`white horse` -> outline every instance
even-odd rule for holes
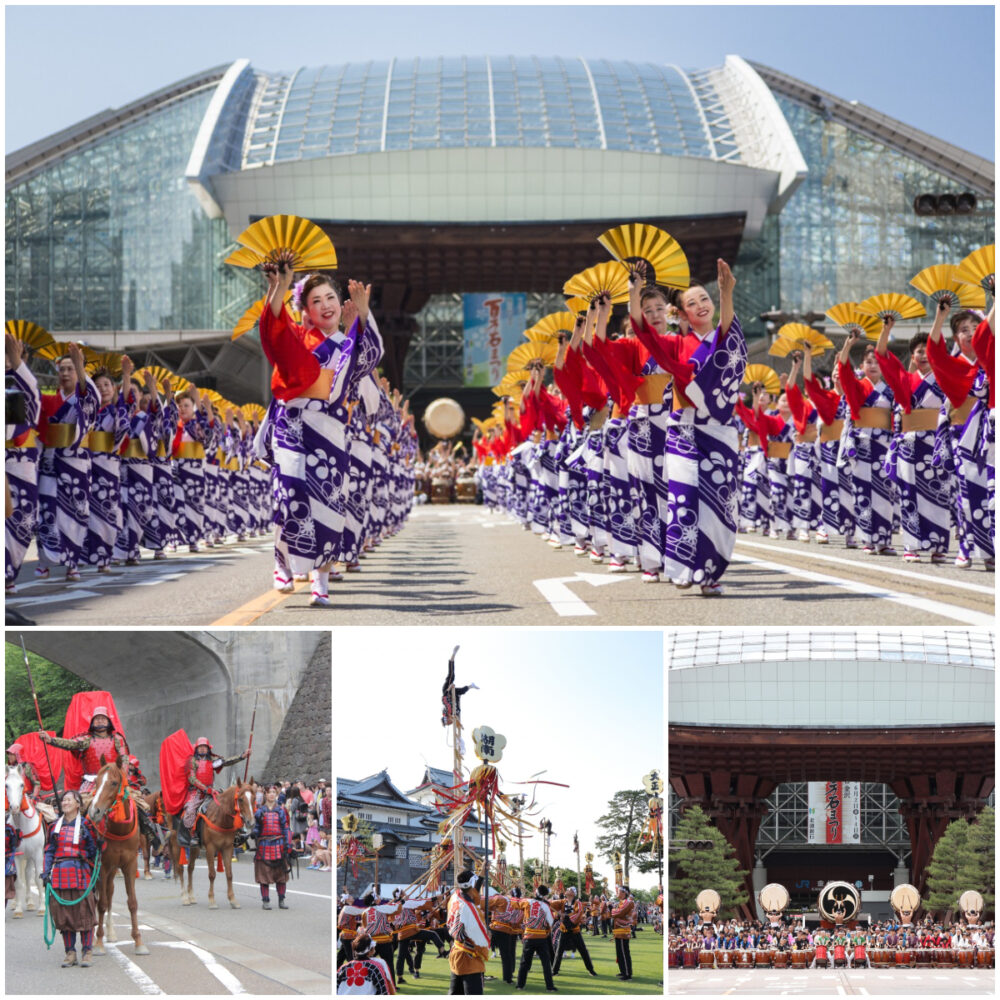
[[[33,876],[38,897],[37,914],[44,917],[45,898],[42,880],[45,840],[45,834],[38,805],[25,794],[23,773],[20,765],[12,767],[7,764],[5,782],[5,788],[12,825],[21,833],[21,843],[16,856],[16,892],[13,918],[23,918],[23,909],[33,910],[37,907],[27,889],[29,868]],[[47,813],[52,811],[45,807]]]

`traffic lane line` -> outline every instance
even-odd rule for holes
[[[996,593],[995,587],[969,583],[965,581],[953,580],[942,576],[899,569],[881,564],[890,557],[878,557],[879,562],[864,563],[860,561],[811,552],[796,551],[780,546],[774,546],[758,542],[751,542],[738,538],[737,547],[747,546],[789,556],[805,557],[812,561],[820,561],[847,566],[857,570],[871,569],[876,572],[936,585],[953,587],[992,596]]]
[[[185,949],[191,951],[203,964],[207,971],[219,981],[227,990],[231,994],[244,994],[248,992],[239,979],[217,961],[211,953],[189,941],[174,941],[170,942],[152,942],[165,947]]]
[[[279,606],[282,602],[309,586],[309,581],[296,583],[292,592],[283,593],[274,589],[249,601],[215,621],[211,623],[209,627],[222,627],[243,626],[251,624],[263,615]]]
[[[908,608],[921,610],[970,625],[993,628],[995,624],[995,615],[981,613],[952,604],[935,601],[905,592],[876,587],[843,578],[801,569],[787,564],[768,561],[738,554],[733,556],[732,561],[784,573],[830,586],[835,586],[849,591],[898,603]]]
[[[107,955],[113,959],[143,994],[151,995],[164,994],[165,991],[161,988],[134,962],[121,952],[119,944],[115,943],[105,942],[105,948]]]
[[[333,895],[308,892],[301,890],[286,889],[286,894],[291,895],[298,895],[324,899],[331,900]],[[234,880],[233,884],[257,890],[259,889],[259,883],[244,883]]]

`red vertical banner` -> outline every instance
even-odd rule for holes
[[[839,844],[843,842],[843,797],[842,782],[830,781],[825,783],[826,843],[831,844]]]

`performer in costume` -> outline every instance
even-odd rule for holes
[[[256,845],[254,868],[255,881],[259,884],[263,909],[270,910],[270,884],[276,885],[279,909],[289,909],[285,900],[287,881],[287,860],[292,849],[291,834],[285,809],[277,804],[278,788],[274,783],[265,786],[264,805],[255,811],[253,835]]]
[[[141,389],[136,382],[123,383],[123,390],[130,393],[128,398],[130,413],[127,441],[121,449],[122,469],[123,522],[118,547],[126,565],[138,565],[140,557],[140,545],[145,544],[156,552],[161,551],[164,545],[158,508],[154,498],[154,468],[150,457],[155,453],[162,432],[161,425],[163,411],[159,400],[154,376],[147,370],[144,374],[144,385]]]
[[[208,738],[203,736],[197,739],[194,746],[194,752],[187,765],[187,776],[189,788],[183,811],[182,824],[191,844],[198,844],[196,824],[197,813],[201,804],[207,796],[216,796],[213,786],[215,774],[224,767],[230,766],[251,756],[249,748],[239,754],[229,757],[215,754]]]
[[[396,991],[390,970],[383,958],[375,956],[376,946],[368,934],[362,934],[354,940],[353,959],[349,959],[338,967],[337,976],[337,995],[395,995]]]
[[[895,497],[893,484],[882,472],[891,439],[893,396],[891,389],[884,380],[877,360],[875,346],[868,344],[865,348],[859,378],[850,364],[850,352],[862,335],[859,330],[853,328],[847,336],[838,358],[837,368],[841,389],[850,409],[850,419],[842,438],[838,464],[846,463],[851,471],[856,522],[865,553],[892,556],[897,554],[891,543]]]
[[[150,440],[149,457],[153,478],[153,496],[160,533],[158,538],[151,528],[147,544],[154,550],[154,560],[166,559],[165,549],[175,550],[177,543],[177,519],[178,499],[173,466],[172,445],[177,429],[179,413],[172,386],[168,378],[162,383],[163,398],[153,391],[150,395],[150,409],[154,411],[155,441]]]
[[[674,370],[674,409],[669,416],[665,459],[669,495],[664,564],[666,574],[680,589],[699,584],[703,597],[723,594],[720,580],[734,551],[739,494],[737,474],[738,432],[732,421],[734,405],[746,365],[747,352],[742,330],[733,309],[734,276],[725,261],[718,259],[720,325],[713,327],[714,306],[706,290],[695,283],[678,295],[677,304],[688,320],[691,335],[700,343]]]
[[[293,574],[311,573],[313,606],[329,606],[328,583],[331,566],[342,547],[346,504],[346,486],[350,461],[345,400],[359,382],[374,370],[383,353],[382,339],[369,319],[370,287],[351,280],[348,285],[351,305],[343,309],[349,332],[339,333],[342,308],[341,297],[331,277],[321,274],[309,275],[297,288],[296,303],[302,314],[304,326],[295,325],[282,301],[294,278],[289,264],[268,271],[268,292],[260,322],[261,345],[275,369],[272,379],[273,450],[276,470],[277,565],[287,566]],[[275,587],[288,590],[292,581],[276,573]]]
[[[619,886],[617,890],[617,904],[611,909],[612,927],[612,934],[615,940],[617,964],[620,970],[616,977],[627,981],[631,979],[633,973],[630,952],[629,940],[631,936],[632,916],[635,906],[626,886]]]
[[[393,958],[391,918],[401,910],[400,904],[387,904],[377,903],[374,895],[370,893],[362,900],[365,908],[362,918],[362,924],[364,931],[374,943],[375,953],[385,962],[394,986],[396,981],[392,978]]]
[[[7,593],[14,593],[17,578],[33,536],[38,514],[38,490],[39,442],[36,426],[40,415],[41,399],[36,379],[25,361],[26,346],[7,332],[5,338],[5,373],[24,399],[24,423],[7,425],[5,439],[5,468],[9,502],[9,512],[5,518],[6,551],[5,580]]]
[[[489,934],[479,910],[480,895],[483,879],[470,870],[465,870],[457,875],[455,888],[448,902],[447,926],[454,942],[449,954],[449,965],[452,973],[449,994],[483,995],[485,964],[489,957]]]
[[[524,914],[518,904],[522,894],[520,888],[514,886],[509,898],[499,894],[489,896],[491,915],[490,925],[493,946],[500,952],[503,981],[511,986],[514,982],[513,976],[516,965],[516,944]]]
[[[13,767],[20,766],[23,780],[25,793],[29,798],[36,797],[41,790],[37,776],[32,764],[24,759],[22,743],[14,742],[6,749],[6,762],[8,766]]]
[[[122,526],[122,503],[123,497],[120,449],[129,429],[129,406],[127,400],[131,387],[130,378],[134,367],[131,359],[123,355],[121,359],[122,373],[120,390],[107,367],[98,368],[92,376],[99,398],[99,405],[92,428],[83,441],[91,456],[91,484],[89,517],[86,549],[88,562],[97,567],[98,573],[110,573],[115,544]]]
[[[909,348],[916,371],[908,373],[896,356],[888,352],[888,339],[895,320],[890,316],[884,320],[876,350],[876,360],[899,408],[901,432],[895,436],[890,461],[891,477],[898,486],[905,562],[920,562],[922,554],[929,555],[931,563],[943,563],[946,558],[952,517],[949,508],[950,490],[946,470],[933,462],[938,419],[945,397],[927,359],[926,346],[929,335],[920,332],[910,339]]]
[[[197,552],[205,532],[205,469],[206,443],[210,439],[209,400],[201,395],[196,386],[192,385],[177,396],[178,422],[171,449],[176,488],[176,530],[179,544],[186,544],[191,552]]]
[[[801,366],[803,352],[794,351],[792,366],[785,388],[785,393],[795,426],[794,445],[789,463],[792,481],[792,495],[791,499],[792,525],[797,531],[798,541],[810,542],[810,531],[819,531],[822,508],[822,493],[819,462],[819,451],[818,410],[807,401],[796,384]]]
[[[597,976],[581,933],[585,917],[584,905],[577,897],[577,891],[573,886],[566,889],[567,895],[561,916],[562,931],[552,971],[553,975],[558,975],[564,953],[568,951],[580,953],[585,967],[591,976]]]
[[[79,789],[81,795],[89,795],[93,792],[96,776],[105,762],[115,763],[123,773],[127,773],[129,752],[124,735],[112,727],[107,706],[97,705],[89,713],[87,730],[69,739],[50,736],[46,731],[39,731],[37,735],[44,742],[68,751],[78,758],[83,770],[83,779]]]
[[[42,394],[38,431],[44,445],[39,474],[39,506],[38,539],[40,555],[48,564],[66,566],[66,580],[80,580],[78,565],[85,559],[90,509],[91,479],[91,453],[85,446],[84,437],[93,427],[99,404],[98,390],[85,371],[83,353],[78,345],[70,344],[68,354],[57,360],[58,386],[55,394]],[[38,565],[35,576],[46,578],[50,574],[48,566]]]
[[[67,789],[60,800],[62,815],[50,829],[44,854],[43,880],[67,905],[60,903],[53,895],[49,896],[50,915],[56,929],[62,932],[65,954],[62,967],[77,966],[76,937],[80,934],[81,951],[80,964],[85,967],[90,965],[94,929],[97,922],[96,887],[87,892],[100,849],[99,835],[91,821],[81,814],[82,802],[79,792]]]
[[[525,922],[521,960],[519,966],[516,989],[524,989],[533,958],[537,954],[541,965],[547,991],[553,991],[555,987],[552,978],[552,950],[550,936],[554,921],[551,909],[547,901],[548,887],[540,884],[535,891],[535,898],[531,900],[520,900],[519,905],[523,912]]]
[[[9,822],[9,812],[5,820],[5,910],[8,901],[16,897],[16,854],[21,841],[21,833]]]

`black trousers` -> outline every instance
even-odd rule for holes
[[[581,933],[577,931],[569,933],[564,930],[561,936],[553,968],[553,975],[559,974],[563,954],[567,951],[576,951],[580,953],[587,971],[591,973],[595,972],[593,965]]]
[[[391,975],[393,970],[393,950],[392,942],[375,942],[375,952],[376,956],[384,960]],[[395,986],[395,977],[392,978]]]
[[[523,989],[532,964],[533,956],[537,954],[542,967],[546,988],[551,989],[554,985],[552,978],[551,959],[552,959],[551,942],[549,938],[534,938],[524,937],[521,959],[516,986]]]
[[[449,995],[483,995],[484,973],[461,975],[452,974],[450,984]]]
[[[516,936],[507,932],[492,930],[493,941],[500,954],[503,981],[509,984],[513,983],[514,974],[516,963]]]
[[[616,953],[616,958],[620,973],[628,979],[632,978],[632,966],[630,953],[629,937],[615,937]]]
[[[436,930],[425,929],[418,932],[413,939],[416,943],[414,962],[415,970],[419,972],[421,968],[422,960],[426,944],[430,943],[434,945],[440,954],[443,949],[443,943],[440,936]]]
[[[593,915],[591,919],[592,936],[600,936],[600,925],[599,916]]]
[[[411,948],[414,938],[411,937],[398,942],[398,949],[396,961],[396,975],[397,979],[403,976],[404,970],[404,961],[408,966],[411,973],[413,973],[415,968],[413,958],[411,955]]]

